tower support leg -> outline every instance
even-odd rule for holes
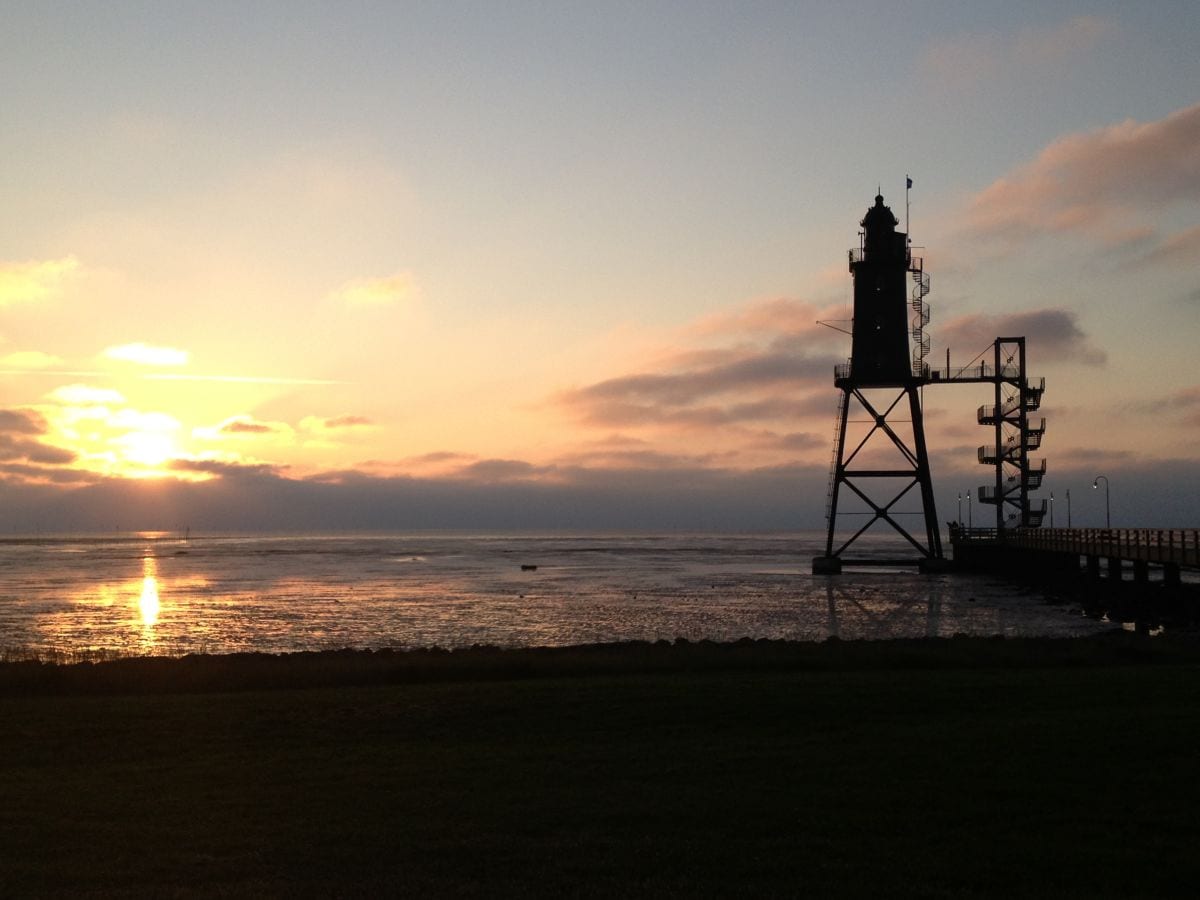
[[[874,526],[882,522],[905,540],[913,553],[908,559],[882,555],[877,548],[872,556],[853,556],[853,561],[860,564],[913,563],[927,571],[938,569],[943,553],[935,505],[919,392],[919,380],[895,387],[889,405],[864,392],[880,390],[874,385],[859,386],[849,381],[838,385],[844,392],[840,409],[830,489],[825,555],[813,559],[813,573],[840,573],[846,551]],[[847,426],[851,416],[866,426],[866,434],[847,441]],[[921,528],[912,530],[901,521],[901,517],[920,516]],[[841,505],[846,496],[859,501],[857,510],[848,512]],[[899,509],[901,503],[911,504],[914,498],[919,499],[921,510]],[[849,527],[838,529],[853,517],[857,518]]]

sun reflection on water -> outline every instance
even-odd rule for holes
[[[143,575],[139,606],[143,628],[147,632],[151,631],[157,622],[161,609],[157,571],[157,561],[154,556],[148,554],[143,559]]]

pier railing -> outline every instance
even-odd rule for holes
[[[1194,568],[1200,567],[1200,529],[1157,529],[1149,528],[1127,529],[1063,528],[1015,529],[999,531],[993,528],[962,528],[951,531],[952,542],[1000,543],[1016,548],[1129,560]]]

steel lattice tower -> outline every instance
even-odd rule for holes
[[[879,194],[863,219],[860,248],[849,253],[849,269],[855,283],[851,359],[835,369],[835,385],[841,392],[827,506],[828,531],[824,556],[813,559],[813,572],[830,573],[841,571],[844,553],[874,525],[888,525],[916,555],[915,561],[924,567],[938,566],[943,560],[924,431],[920,389],[929,379],[924,359],[930,348],[923,329],[929,318],[923,301],[929,285],[921,260],[912,258],[906,233],[896,231],[898,222]],[[912,563],[914,559],[877,555],[869,558],[853,557],[854,564]],[[861,526],[839,532],[839,517],[860,519]],[[923,527],[910,529],[901,522],[900,516],[918,516]],[[908,286],[910,274],[915,285],[910,301]],[[916,499],[920,510],[908,509]],[[856,509],[846,509],[848,499]]]

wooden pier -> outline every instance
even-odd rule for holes
[[[951,526],[950,537],[956,567],[999,570],[1062,571],[1079,568],[1081,558],[1085,559],[1089,575],[1099,577],[1101,561],[1105,561],[1109,576],[1119,578],[1126,564],[1132,565],[1135,581],[1149,581],[1150,566],[1161,567],[1164,584],[1179,584],[1182,569],[1200,569],[1200,529],[1099,529],[1095,528],[971,529]]]

